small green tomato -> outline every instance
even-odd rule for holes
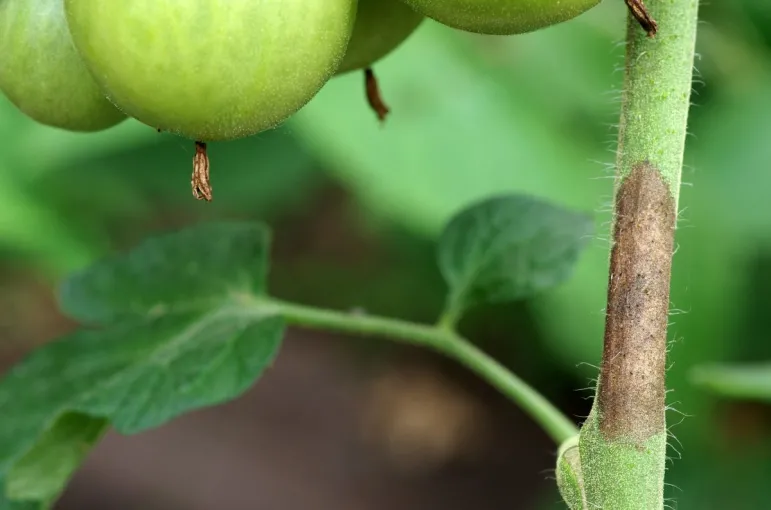
[[[415,11],[399,0],[359,0],[357,16],[350,42],[343,62],[338,70],[338,74],[367,68],[394,50],[416,30],[425,17]]]
[[[601,0],[402,0],[419,12],[448,26],[471,32],[494,35],[509,35],[530,32],[572,19],[600,3]]]
[[[65,0],[67,19],[75,45],[97,81],[121,109],[148,125],[201,141],[225,140],[246,137],[278,125],[307,103],[336,71],[344,56],[356,16],[357,0]]]
[[[96,131],[108,128],[124,120],[125,116],[108,101],[87,70],[73,46],[64,15],[63,0],[0,0],[0,89],[16,107],[33,119],[43,124],[74,131]]]

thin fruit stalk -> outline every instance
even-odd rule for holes
[[[667,436],[665,416],[665,377],[670,281],[676,219],[692,79],[698,8],[698,0],[655,0],[648,3],[652,17],[658,21],[659,31],[655,37],[648,37],[632,16],[629,20],[624,91],[618,147],[613,230],[604,349],[594,406],[581,431],[577,447],[579,455],[563,456],[558,467],[567,486],[560,487],[571,508],[601,508],[619,510],[663,510]]]

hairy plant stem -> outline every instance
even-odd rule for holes
[[[624,90],[619,137],[613,235],[603,356],[593,409],[582,429],[578,445],[580,465],[557,465],[566,472],[565,480],[580,480],[581,487],[561,487],[563,495],[579,493],[581,497],[567,502],[573,508],[611,508],[615,510],[655,510],[664,508],[664,482],[667,436],[665,417],[665,371],[670,280],[676,218],[691,88],[699,0],[660,0],[649,3],[651,16],[658,20],[659,30],[655,38],[646,37],[633,16],[629,16]]]
[[[429,348],[453,359],[468,368],[500,391],[525,411],[558,445],[578,433],[578,428],[564,414],[534,389],[498,362],[459,335],[445,328],[418,324],[396,319],[327,310],[264,298],[252,302],[257,312],[281,314],[289,325],[367,336],[377,337]]]

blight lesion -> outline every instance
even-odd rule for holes
[[[601,430],[606,437],[631,439],[640,445],[652,436],[665,430],[665,365],[671,268],[673,252],[676,213],[674,200],[668,186],[655,166],[647,161],[634,166],[630,174],[623,179],[616,193],[614,242],[611,254],[605,338],[598,397]]]

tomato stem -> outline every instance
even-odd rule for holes
[[[699,2],[695,0],[659,0],[651,3],[651,12],[661,23],[659,37],[651,38],[639,30],[639,20],[632,10],[628,19],[625,74],[619,127],[611,250],[604,346],[594,405],[581,430],[578,444],[567,444],[558,463],[562,492],[572,509],[611,508],[615,510],[663,510],[667,453],[666,386],[667,329],[669,321],[670,285],[679,196],[692,84]]]

